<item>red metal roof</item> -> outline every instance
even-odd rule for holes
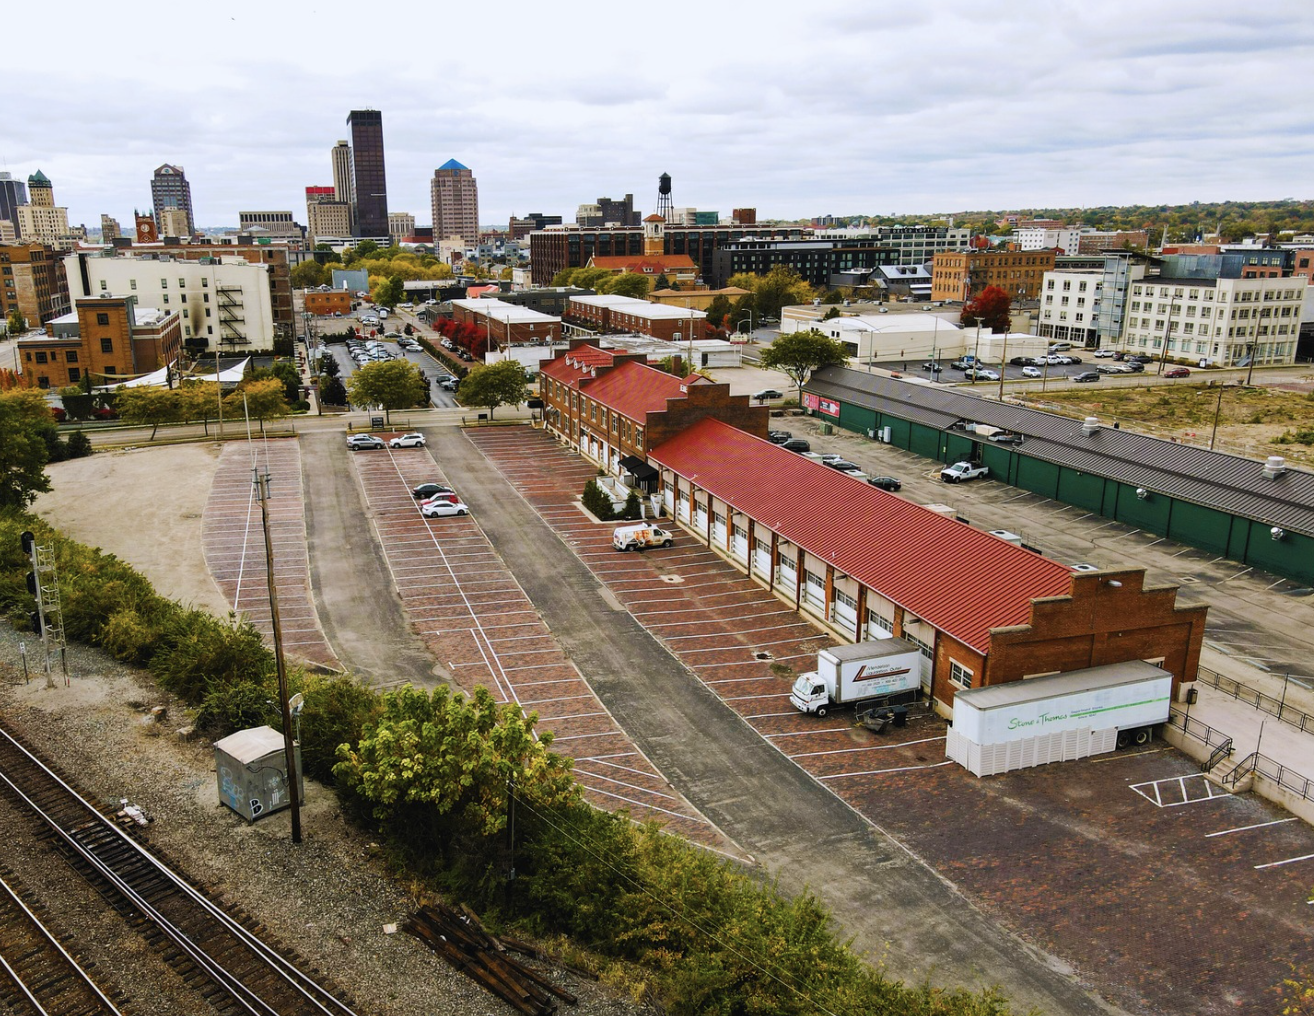
[[[646,423],[646,417],[649,412],[664,411],[667,407],[667,400],[685,398],[685,382],[674,376],[635,361],[627,361],[586,385],[584,390],[588,396],[625,417]]]
[[[990,629],[1030,623],[1032,599],[1070,594],[1073,575],[1068,567],[859,481],[709,417],[648,453],[648,461],[664,465],[798,546],[902,606],[907,611],[983,653],[988,652]]]
[[[557,380],[575,387],[583,380],[592,378],[594,367],[611,367],[615,359],[615,353],[593,346],[579,346],[541,364],[540,371]]]

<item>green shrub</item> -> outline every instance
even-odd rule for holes
[[[192,703],[201,702],[212,690],[245,681],[263,684],[274,671],[273,653],[263,645],[260,635],[248,621],[230,625],[200,610],[190,609],[169,618],[162,631],[158,647],[150,662],[151,675],[167,690]]]
[[[271,679],[267,684],[254,681],[240,680],[227,684],[217,683],[205,694],[195,720],[197,727],[215,737],[221,737],[238,730],[267,725],[281,728],[276,681]]]
[[[639,520],[642,516],[642,509],[640,500],[636,492],[631,490],[628,496],[624,507],[621,516],[625,520]]]
[[[81,430],[72,432],[67,441],[67,454],[70,459],[89,456],[94,452],[90,438]]]
[[[357,743],[368,725],[378,721],[382,708],[379,692],[363,686],[353,676],[328,676],[296,670],[289,675],[290,691],[302,693],[305,699],[300,724],[301,755],[304,774],[331,783],[338,745]],[[275,726],[281,729],[281,720]]]
[[[610,497],[596,481],[591,479],[585,485],[581,499],[583,506],[601,521],[612,521],[616,516]]]

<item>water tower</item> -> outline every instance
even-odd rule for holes
[[[656,213],[662,217],[664,221],[670,223],[672,212],[671,183],[671,176],[667,173],[663,173],[659,178],[659,192]]]

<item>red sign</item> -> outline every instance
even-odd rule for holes
[[[839,403],[804,392],[803,397],[803,404],[804,408],[823,413],[836,418],[840,417],[840,407]]]

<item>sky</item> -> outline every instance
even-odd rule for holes
[[[203,3],[57,1],[16,5],[5,13],[7,98],[0,113],[0,168],[22,179],[42,169],[72,221],[96,229],[104,212],[130,227],[133,208],[150,208],[150,174],[164,162],[184,167],[201,227],[235,226],[239,209],[289,209],[305,223],[305,186],[332,184],[330,148],[347,135],[347,112],[367,107],[382,110],[389,207],[429,225],[432,170],[453,157],[474,170],[483,225],[535,210],[573,221],[577,205],[631,192],[645,215],[655,209],[658,175],[671,174],[673,205],[721,212],[755,206],[760,219],[847,215],[929,216],[954,211],[1314,197],[1314,101],[1304,89],[1314,62],[1314,4],[1309,0],[1096,0],[924,0],[910,5],[881,0],[709,0],[701,5],[508,0],[487,6],[394,0],[380,5],[321,0]]]

